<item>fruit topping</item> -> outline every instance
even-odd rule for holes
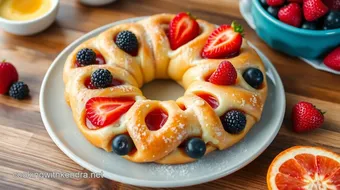
[[[133,99],[127,98],[123,98],[103,97],[94,97],[87,101],[85,109],[86,114],[86,118],[95,126],[98,128],[101,128],[108,125],[113,123],[120,118],[123,114],[127,112],[134,103],[135,102]]]
[[[13,98],[21,100],[26,98],[29,94],[29,89],[28,85],[23,82],[19,81],[20,82],[13,83],[10,88],[9,91],[9,96]]]
[[[81,66],[85,66],[89,65],[96,64],[96,54],[94,50],[87,48],[83,48],[85,49],[81,49],[77,54],[76,59],[77,63]]]
[[[266,0],[267,4],[270,6],[280,6],[284,4],[285,2],[285,0]]]
[[[243,131],[246,125],[246,117],[243,112],[237,110],[233,110],[226,112],[220,119],[225,131],[231,134],[238,134]]]
[[[166,112],[161,109],[157,109],[155,110],[154,110],[147,115],[145,119],[145,122],[149,130],[154,131],[159,130],[166,122],[168,118],[168,114]]]
[[[214,72],[209,78],[208,81],[214,84],[219,85],[233,85],[236,83],[237,75],[236,69],[234,67],[229,61],[224,61],[220,63],[218,67]]]
[[[91,83],[94,87],[99,88],[105,88],[111,86],[113,79],[112,75],[110,71],[106,69],[99,69],[95,71],[94,71],[91,76]]]
[[[340,11],[330,11],[326,16],[324,22],[323,30],[324,28],[324,30],[340,28]]]
[[[337,71],[340,71],[340,46],[334,50],[330,53],[328,54],[324,60],[324,64],[329,67]]]
[[[307,102],[300,102],[294,106],[292,111],[293,129],[296,132],[304,132],[312,130],[321,127],[324,121],[324,113],[322,112],[318,109],[312,104]]]
[[[211,33],[203,49],[202,53],[202,57],[207,58],[215,59],[222,58],[230,57],[232,55],[237,55],[237,53],[241,51],[240,50],[242,43],[242,37],[243,29],[241,25],[240,25],[235,22],[233,22],[231,26],[229,25],[222,25]]]
[[[274,7],[270,6],[267,8],[267,12],[271,15],[276,18],[278,18],[278,14],[280,9],[280,7]]]
[[[206,102],[214,109],[215,109],[219,106],[219,102],[216,99],[216,98],[208,94],[204,93],[198,93],[197,96],[198,96],[204,100]]]
[[[337,154],[322,148],[302,146],[295,146],[284,151],[277,155],[270,165],[267,175],[267,179],[268,189],[289,190],[321,189],[324,190],[339,189],[340,181],[340,158]]]
[[[17,82],[19,77],[16,69],[12,64],[8,62],[3,61],[1,62],[0,63],[0,94],[7,94],[11,85],[16,82]]]
[[[244,80],[251,86],[256,89],[260,88],[263,82],[264,78],[263,74],[260,69],[254,68],[249,68],[244,71],[243,76]]]
[[[300,27],[302,20],[302,11],[300,5],[296,3],[291,3],[286,6],[283,7],[279,10],[278,15],[279,20],[289,25],[297,27]]]
[[[89,77],[85,80],[84,85],[87,87],[85,88],[92,89],[99,89],[93,85],[91,81],[91,77]],[[118,79],[112,79],[112,83],[107,87],[112,87],[122,85],[124,82]]]
[[[327,13],[329,9],[328,8],[322,1],[323,0],[304,0],[303,5],[303,10],[304,16],[307,21],[314,21],[319,18],[323,16]]]
[[[200,30],[199,25],[196,20],[191,14],[185,13],[179,13],[172,19],[169,25],[169,37],[170,45],[172,50],[175,50],[185,44],[192,40],[199,35]]]
[[[206,145],[204,141],[202,139],[198,138],[192,138],[188,140],[187,141],[185,144],[185,151],[188,156],[195,159],[199,159],[199,158],[203,157],[206,151]]]
[[[121,49],[126,52],[130,54],[131,55],[136,56],[138,52],[138,41],[136,35],[130,31],[126,30],[119,32],[116,37],[115,40],[116,45]]]
[[[115,136],[112,142],[112,148],[115,153],[121,156],[122,156],[126,155],[130,153],[134,147],[134,144],[130,136],[125,134],[121,134],[116,136]]]

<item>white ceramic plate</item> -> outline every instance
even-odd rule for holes
[[[202,183],[214,180],[235,172],[249,163],[257,157],[267,148],[274,138],[279,130],[284,116],[285,108],[285,96],[283,86],[278,73],[270,62],[261,52],[257,50],[266,66],[269,92],[261,121],[255,125],[242,141],[227,150],[221,151],[215,151],[207,156],[196,162],[188,164],[177,165],[139,164],[128,161],[112,153],[108,153],[91,145],[80,132],[73,120],[71,110],[67,105],[64,99],[64,86],[62,78],[63,68],[66,59],[73,49],[81,43],[86,40],[97,35],[112,26],[123,23],[136,21],[142,18],[135,18],[109,24],[91,32],[77,40],[65,49],[55,60],[47,72],[42,84],[40,99],[40,105],[41,115],[45,126],[51,138],[62,151],[73,160],[85,168],[93,172],[103,172],[104,177],[120,182],[139,186],[156,187],[171,187],[188,186]]]

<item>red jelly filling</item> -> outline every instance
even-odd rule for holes
[[[186,110],[186,106],[182,104],[179,104],[180,109],[184,111]]]
[[[94,64],[101,65],[106,64],[106,62],[104,58],[100,53],[96,52],[96,63]],[[76,59],[76,66],[79,67],[83,67],[83,65],[81,65]]]
[[[168,118],[168,116],[166,112],[161,109],[156,109],[148,114],[145,119],[145,122],[149,130],[154,131],[159,130],[166,122]]]
[[[198,96],[204,100],[214,109],[216,109],[219,105],[219,103],[216,99],[216,98],[208,94],[203,93],[201,94],[197,94],[197,96]]]
[[[89,89],[96,89],[98,88],[94,86],[91,82],[91,78],[89,77],[87,78],[86,78],[85,82],[85,86]],[[122,81],[118,79],[113,79],[111,84],[112,85],[108,87],[118,86],[123,84],[123,81]]]

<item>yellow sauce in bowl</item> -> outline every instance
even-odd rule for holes
[[[0,0],[0,17],[5,18],[3,19],[22,21],[28,20],[32,20],[41,16],[45,14],[52,8],[51,1],[52,0]]]

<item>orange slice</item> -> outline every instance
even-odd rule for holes
[[[269,190],[340,190],[340,156],[337,154],[321,148],[316,147],[296,146],[282,152],[272,161],[267,174],[267,184]]]

